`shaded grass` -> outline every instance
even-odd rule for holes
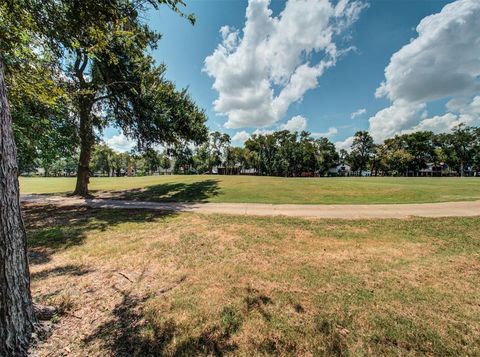
[[[344,178],[290,178],[247,176],[226,176],[212,175],[182,176],[167,176],[130,177],[109,178],[92,178],[90,188],[97,196],[111,198],[179,202],[216,202],[330,204],[338,203],[355,204],[442,202],[480,199],[480,178],[474,178]],[[74,178],[42,178],[20,177],[21,193],[65,194],[74,190]]]
[[[32,285],[34,298],[39,302],[68,305],[68,313],[60,318],[51,337],[37,349],[39,355],[61,355],[67,346],[69,355],[161,356],[222,355],[309,355],[345,356],[370,355],[451,356],[480,354],[480,218],[468,218],[388,220],[305,220],[290,218],[183,214],[167,215],[143,211],[75,209],[63,210],[40,206],[28,206],[25,212],[31,250],[47,250],[50,260],[32,265]]]

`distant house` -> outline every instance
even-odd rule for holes
[[[214,166],[212,169],[212,174],[216,174],[223,175],[227,174],[234,175],[255,175],[257,171],[257,170],[253,168],[249,169],[242,168],[240,164],[236,164],[234,168],[228,168],[224,166]]]
[[[243,168],[240,170],[240,174],[245,175],[253,175],[257,174],[257,170],[255,168],[251,168],[247,169]]]
[[[447,175],[456,174],[456,172],[451,171],[448,166],[444,163],[434,164],[436,163],[427,163],[427,167],[423,169],[419,170],[419,175],[422,176],[442,176]]]
[[[174,170],[173,163],[170,168],[166,169],[160,168],[158,170],[158,174],[161,175],[169,175],[173,174]]]
[[[214,174],[224,174],[225,172],[225,167],[221,166],[213,166],[211,170],[211,173]]]
[[[344,163],[342,163],[335,166],[333,167],[328,170],[328,173],[332,175],[345,176],[349,176],[352,174],[351,167],[348,165]]]

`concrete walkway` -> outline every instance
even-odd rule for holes
[[[48,196],[36,195],[22,195],[21,200],[27,202],[46,204],[53,204],[61,206],[87,206],[95,208],[136,209],[145,209],[176,212],[217,213],[239,215],[274,216],[282,216],[328,218],[352,219],[385,218],[406,218],[411,216],[432,217],[480,216],[480,201],[451,202],[441,203],[409,204],[340,205],[316,205],[282,204],[232,203],[169,203],[102,199],[85,199],[73,197]]]

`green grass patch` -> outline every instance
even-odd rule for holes
[[[143,200],[169,202],[204,202],[298,204],[365,204],[442,202],[480,199],[480,178],[474,178],[316,178],[292,178],[241,176],[223,176],[215,175],[183,176],[167,176],[92,178],[90,188],[97,196],[121,199]],[[75,178],[50,178],[20,177],[21,190],[23,194],[64,194],[74,191]]]

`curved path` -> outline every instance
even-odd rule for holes
[[[385,218],[406,218],[411,216],[432,217],[480,216],[480,201],[410,204],[382,204],[360,205],[315,205],[281,204],[235,203],[169,203],[104,199],[86,199],[74,197],[47,196],[37,195],[23,195],[20,199],[24,202],[51,204],[62,206],[87,206],[95,208],[136,209],[145,209],[175,212],[215,213],[241,215],[306,217],[352,219]]]

